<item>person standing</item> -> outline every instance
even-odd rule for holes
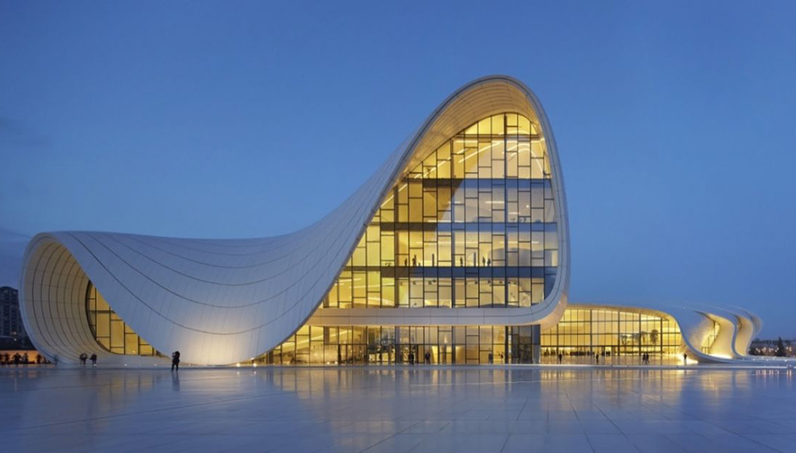
[[[687,353],[685,353],[683,354],[684,366],[687,365]]]
[[[79,357],[80,362],[82,366],[85,366],[88,358],[88,355],[85,353],[81,353]]]
[[[180,357],[180,353],[179,351],[175,351],[172,355],[172,366],[171,371],[175,371],[175,368],[178,372],[179,370]]]
[[[96,367],[97,359],[97,355],[94,353],[92,353],[90,357],[91,363],[92,361],[92,366]]]

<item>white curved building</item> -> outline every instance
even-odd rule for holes
[[[491,76],[469,83],[448,97],[351,197],[321,220],[304,229],[282,236],[246,240],[182,239],[99,232],[59,232],[38,234],[29,244],[24,258],[20,303],[28,334],[40,352],[54,361],[72,363],[81,353],[98,354],[101,363],[150,363],[152,355],[180,350],[184,362],[219,365],[255,360],[273,363],[393,363],[429,357],[433,363],[539,362],[546,347],[543,340],[565,314],[570,274],[568,216],[562,174],[552,129],[536,96],[524,84],[505,76]],[[657,309],[602,308],[675,319],[682,331],[676,348],[700,360],[742,357],[760,324],[757,318],[739,310],[663,312]],[[616,354],[675,353],[661,344],[642,344],[640,332],[638,344],[616,344]],[[556,352],[583,347],[580,336],[576,345],[555,344]],[[715,337],[709,348],[702,345],[709,334]]]

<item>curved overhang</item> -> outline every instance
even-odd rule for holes
[[[291,335],[311,317],[353,251],[388,190],[411,168],[444,140],[483,117],[506,111],[521,113],[540,125],[549,155],[558,225],[559,270],[551,292],[543,302],[528,308],[390,309],[340,310],[327,316],[348,317],[342,321],[354,324],[369,322],[377,317],[380,324],[529,324],[554,325],[563,314],[568,292],[570,260],[568,217],[562,174],[552,129],[538,99],[525,85],[507,76],[489,76],[467,84],[444,101],[409,140],[405,141],[357,191],[330,214],[307,228],[282,236],[243,240],[183,239],[100,232],[60,232],[39,234],[31,240],[25,253],[20,288],[20,304],[26,328],[37,349],[51,360],[74,363],[81,352],[96,353],[107,361],[127,362],[146,359],[110,354],[94,341],[85,313],[85,293],[90,280],[117,313],[140,336],[160,352],[180,350],[184,361],[197,364],[227,364],[247,360],[272,349]],[[319,310],[322,319],[332,310]]]
[[[752,342],[762,330],[763,324],[761,319],[756,315],[748,310],[736,307],[730,307],[729,310],[736,314],[740,322],[739,326],[740,330],[736,336],[735,349],[738,354],[743,357],[749,357],[748,352]]]

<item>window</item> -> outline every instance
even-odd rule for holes
[[[110,352],[115,354],[151,356],[160,354],[153,347],[135,333],[111,308],[96,287],[90,282],[87,289],[86,298],[86,310],[90,328],[95,339],[99,345]]]

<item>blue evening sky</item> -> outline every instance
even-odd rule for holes
[[[572,300],[693,302],[743,306],[759,313],[767,324],[763,336],[796,336],[796,302],[793,287],[796,251],[796,147],[796,1],[546,2],[357,2],[29,2],[0,0],[0,231],[30,236],[44,230],[86,229],[187,237],[254,237],[285,233],[310,224],[345,199],[448,94],[474,78],[498,72],[519,78],[537,93],[549,115],[559,146],[568,195],[572,237]]]

